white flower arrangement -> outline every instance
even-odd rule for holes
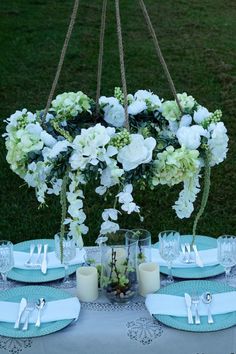
[[[133,95],[128,95],[128,110],[130,125],[130,132],[124,128],[125,120],[124,98],[120,88],[115,88],[115,97],[101,97],[99,101],[100,113],[98,120],[92,122],[91,118],[95,117],[95,106],[92,100],[80,91],[76,93],[71,92],[58,95],[52,104],[45,121],[42,120],[43,112],[31,113],[25,109],[17,111],[6,120],[7,125],[5,135],[7,154],[6,158],[12,170],[25,180],[28,185],[35,188],[37,197],[40,203],[44,203],[47,194],[61,195],[63,214],[63,227],[81,243],[81,235],[88,233],[88,227],[84,224],[86,217],[83,208],[85,201],[83,188],[93,176],[97,176],[96,193],[102,196],[109,192],[114,194],[115,207],[108,207],[102,212],[101,233],[105,234],[119,229],[118,217],[124,212],[130,214],[134,212],[140,214],[140,208],[134,201],[133,192],[138,189],[155,188],[160,185],[172,186],[183,182],[183,188],[173,208],[179,218],[189,217],[194,209],[193,204],[200,189],[199,180],[202,167],[213,166],[225,160],[228,147],[227,131],[221,119],[222,114],[220,110],[210,113],[206,108],[199,105],[195,99],[185,93],[177,95],[183,112],[175,101],[165,101],[149,91],[139,90]]]

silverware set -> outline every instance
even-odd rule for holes
[[[205,292],[200,296],[196,294],[194,294],[191,296],[187,293],[184,294],[187,309],[188,323],[190,324],[194,324],[198,325],[201,324],[201,319],[199,313],[199,303],[202,302],[207,306],[207,314],[208,312],[207,318],[208,324],[213,324],[214,322],[213,318],[211,314],[211,309],[210,305],[213,299],[213,295],[209,292]]]
[[[44,298],[40,298],[37,302],[27,301],[26,298],[22,298],[20,303],[16,321],[15,320],[14,328],[16,329],[20,329],[20,326],[22,331],[26,331],[28,330],[29,320],[31,314],[36,308],[37,312],[38,310],[37,319],[35,323],[34,326],[39,328],[41,325],[41,313],[43,309],[46,304],[46,300]],[[24,315],[24,319],[23,326],[21,326],[21,320],[23,319],[23,315]]]
[[[47,273],[47,258],[48,244],[43,244],[45,245],[39,244],[38,243],[36,248],[36,246],[33,242],[30,246],[29,257],[25,263],[25,266],[30,267],[40,267],[42,273],[45,274]],[[36,253],[35,255],[35,251],[37,249]],[[43,249],[43,253],[42,255],[42,251]]]
[[[183,255],[182,262],[187,264],[196,263],[199,267],[203,267],[203,262],[200,256],[196,245],[192,245],[191,247],[190,243],[183,243],[185,244],[181,244],[181,250]]]

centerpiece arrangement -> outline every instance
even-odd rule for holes
[[[85,201],[84,186],[94,179],[97,184],[95,192],[103,197],[108,193],[113,195],[112,205],[101,211],[101,235],[119,230],[118,217],[123,213],[138,213],[142,221],[140,206],[135,203],[133,191],[158,188],[162,185],[173,186],[182,182],[183,188],[173,208],[179,218],[189,218],[194,209],[194,202],[200,190],[199,180],[203,168],[207,172],[205,178],[202,207],[204,207],[209,189],[210,167],[222,162],[226,157],[228,138],[226,128],[221,120],[222,114],[220,110],[210,112],[191,96],[184,93],[177,95],[182,111],[175,100],[165,100],[148,90],[139,90],[135,93],[127,95],[129,125],[127,126],[124,102],[124,94],[120,88],[115,88],[114,97],[99,97],[99,112],[95,111],[95,102],[81,91],[60,94],[53,100],[48,113],[43,120],[44,111],[31,112],[26,109],[14,113],[7,120],[5,137],[7,152],[7,160],[12,170],[17,174],[31,187],[35,187],[37,199],[41,203],[45,203],[46,194],[60,195],[62,208],[61,234],[67,232],[77,240],[80,245],[82,241],[81,236],[89,231],[85,223],[86,217],[83,207]]]
[[[227,152],[228,138],[226,128],[221,120],[222,114],[220,110],[210,112],[187,93],[177,94],[175,87],[162,53],[144,1],[138,0],[154,43],[155,48],[175,100],[167,100],[148,90],[139,90],[133,94],[127,94],[119,0],[115,0],[115,7],[122,89],[115,88],[113,97],[100,96],[107,0],[103,0],[101,21],[96,100],[91,99],[81,91],[62,93],[53,98],[78,10],[79,0],[75,0],[71,17],[57,69],[45,109],[33,113],[25,109],[16,112],[7,119],[5,138],[7,151],[7,160],[12,170],[16,173],[31,187],[35,188],[38,201],[43,204],[47,194],[60,195],[62,211],[60,236],[62,250],[62,240],[65,233],[73,236],[79,246],[82,246],[82,236],[88,232],[88,228],[85,224],[86,216],[83,208],[85,199],[84,186],[92,181],[97,183],[95,192],[105,199],[106,194],[113,196],[111,205],[101,212],[101,222],[100,233],[104,235],[116,232],[119,228],[118,217],[123,213],[138,213],[142,222],[140,206],[134,201],[134,191],[158,188],[162,185],[173,186],[182,183],[183,187],[173,208],[179,218],[189,218],[193,212],[195,199],[200,190],[200,179],[203,168],[205,171],[204,185],[201,205],[193,225],[193,243],[198,221],[204,210],[208,198],[210,182],[210,168],[224,160]]]

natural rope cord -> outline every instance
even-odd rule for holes
[[[115,0],[116,16],[117,27],[118,43],[119,48],[120,64],[121,75],[122,85],[124,97],[125,120],[125,126],[127,130],[129,130],[129,126],[128,109],[127,90],[126,78],[125,74],[124,55],[123,45],[122,38],[122,33],[120,16],[119,1],[120,0]]]
[[[54,94],[58,81],[60,75],[64,60],[69,41],[72,33],[75,21],[77,14],[79,4],[79,0],[75,0],[72,13],[71,18],[67,32],[64,42],[59,61],[55,77],[51,88],[44,113],[42,120],[44,122],[45,122],[46,116],[50,107]]]
[[[153,39],[155,48],[160,61],[167,79],[171,90],[178,106],[181,112],[183,113],[183,111],[178,98],[177,95],[175,87],[169,71],[160,48],[158,40],[149,15],[146,7],[143,0],[139,0],[140,5],[144,16],[151,35]]]
[[[101,83],[102,69],[103,63],[104,43],[104,38],[106,22],[106,16],[107,0],[103,0],[102,12],[101,19],[100,39],[99,44],[99,53],[98,62],[97,81],[96,101],[96,113],[98,116],[99,108],[99,101],[101,90]]]

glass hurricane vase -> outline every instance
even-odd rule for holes
[[[136,293],[137,289],[136,261],[137,259],[137,241],[132,242],[127,245],[125,243],[125,235],[128,230],[123,230],[121,229],[114,233],[110,233],[104,237],[102,236],[103,241],[100,245],[101,253],[101,286],[106,296],[111,302],[122,303],[127,303],[133,298]]]

